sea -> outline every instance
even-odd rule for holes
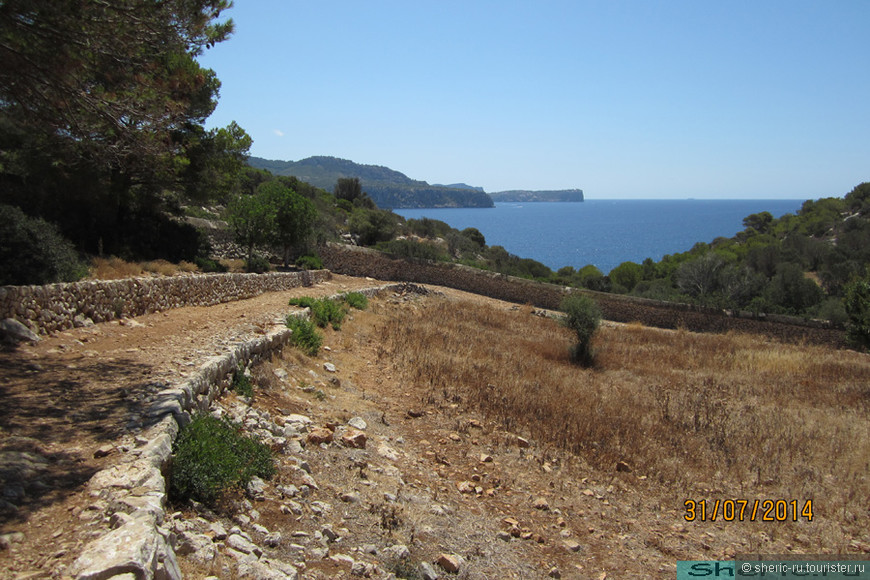
[[[640,263],[648,257],[657,262],[666,255],[688,251],[698,242],[711,242],[718,237],[731,237],[744,229],[743,219],[751,214],[767,211],[777,218],[787,213],[797,213],[804,200],[703,200],[697,199],[669,200],[608,200],[588,199],[583,202],[564,202],[496,203],[494,208],[395,209],[395,213],[407,218],[419,219],[425,217],[442,221],[459,230],[471,227],[477,228],[484,236],[489,246],[503,246],[509,253],[539,261],[555,271],[564,266],[579,268],[591,264],[606,274],[621,263],[628,261]]]

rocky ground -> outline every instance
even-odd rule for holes
[[[416,385],[405,384],[381,346],[377,324],[395,308],[425,308],[429,300],[483,300],[528,317],[533,310],[446,289],[429,287],[429,294],[391,293],[372,301],[367,311],[355,311],[339,331],[326,330],[324,346],[317,357],[308,357],[291,347],[250,369],[256,392],[250,401],[230,393],[211,409],[212,414],[230,416],[275,449],[279,472],[211,508],[196,504],[169,506],[164,527],[173,537],[182,572],[186,578],[588,578],[671,578],[680,559],[724,559],[739,551],[786,552],[789,538],[775,538],[762,527],[748,536],[719,523],[688,525],[682,518],[681,503],[624,464],[603,472],[495,424],[458,404],[431,404]],[[377,285],[376,281],[335,276],[330,283],[207,308],[186,308],[62,333],[1,356],[3,405],[0,411],[0,475],[4,479],[0,522],[0,578],[62,578],[84,545],[111,525],[110,508],[84,492],[91,476],[133,447],[148,395],[173,383],[233,342],[261,333],[284,318],[290,296],[321,296]]]

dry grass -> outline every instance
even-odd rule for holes
[[[616,461],[624,461],[675,496],[733,498],[814,499],[815,516],[841,530],[830,535],[847,550],[849,533],[865,535],[870,479],[870,356],[812,346],[786,345],[747,335],[719,335],[664,331],[633,325],[601,328],[594,344],[598,353],[596,369],[584,370],[569,363],[572,334],[554,321],[529,315],[527,310],[510,311],[486,305],[430,301],[419,309],[397,309],[381,327],[384,344],[379,354],[394,365],[405,381],[422,394],[422,403],[447,408],[452,404],[471,405],[510,431],[533,437],[541,445],[579,455],[601,469],[612,470]]]
[[[167,276],[172,276],[181,273],[189,273],[198,272],[199,268],[193,263],[184,261],[174,264],[163,259],[144,262],[130,262],[113,256],[108,258],[93,258],[89,272],[89,278],[94,279],[105,280],[122,279],[152,274]]]
[[[106,280],[121,279],[140,276],[145,272],[140,264],[128,262],[119,258],[113,256],[108,258],[93,258],[89,272],[89,277],[93,279]]]

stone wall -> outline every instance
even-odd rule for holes
[[[541,283],[460,265],[423,260],[395,258],[381,252],[359,247],[330,244],[319,251],[326,268],[335,273],[357,276],[368,276],[381,280],[403,281],[444,286],[516,303],[533,305],[541,308],[556,309],[567,291],[577,291],[555,285]],[[788,342],[805,342],[840,347],[846,346],[844,330],[819,321],[808,321],[799,318],[724,311],[716,309],[582,290],[595,299],[601,309],[605,319],[620,322],[639,322],[648,326],[704,332],[722,332],[733,331],[760,334]]]
[[[125,452],[114,464],[95,474],[88,483],[88,493],[105,506],[109,529],[85,546],[73,565],[71,573],[78,580],[97,580],[113,578],[180,580],[181,574],[176,557],[174,535],[165,524],[170,463],[173,444],[181,428],[189,423],[195,412],[208,412],[213,402],[220,399],[237,369],[268,358],[288,343],[292,331],[285,327],[277,327],[263,336],[255,337],[234,346],[223,355],[212,357],[182,382],[159,392],[143,413],[148,425],[136,438],[136,447]],[[424,291],[414,287],[387,285],[360,290],[370,298],[382,292],[399,291]],[[289,314],[293,316],[308,317],[308,309]],[[262,576],[267,577],[297,578],[294,571],[289,575]]]
[[[87,281],[39,286],[0,286],[0,319],[13,318],[26,325],[38,335],[120,318],[136,316],[186,306],[207,306],[256,296],[265,292],[286,290],[295,287],[312,285],[329,279],[331,275],[327,270],[255,274],[203,274],[167,277],[145,277],[106,281]]]

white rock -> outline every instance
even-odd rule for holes
[[[236,534],[232,534],[226,539],[226,544],[233,549],[246,554],[253,554],[257,556],[262,555],[262,550],[254,544],[240,535]]]
[[[411,554],[409,549],[406,545],[402,544],[397,544],[383,550],[383,552],[387,554],[389,558],[394,558],[400,560],[410,558]]]
[[[378,454],[382,456],[391,461],[398,461],[400,457],[398,453],[392,448],[385,443],[381,443],[377,449]]]
[[[358,430],[365,431],[367,427],[366,421],[360,417],[353,417],[348,421],[348,425]]]
[[[214,540],[220,541],[227,538],[228,534],[225,528],[221,522],[214,522],[209,525],[209,531],[213,534]]]
[[[157,569],[166,578],[173,580],[182,578],[173,551],[167,546],[163,537],[157,530],[154,519],[147,516],[137,517],[128,523],[108,533],[89,544],[73,565],[70,574],[81,580],[97,580],[131,572],[138,578],[153,578]]]
[[[206,546],[212,546],[213,544],[212,539],[205,535],[187,532],[183,532],[178,535],[178,539],[175,550],[177,555],[187,555],[198,551]]]

